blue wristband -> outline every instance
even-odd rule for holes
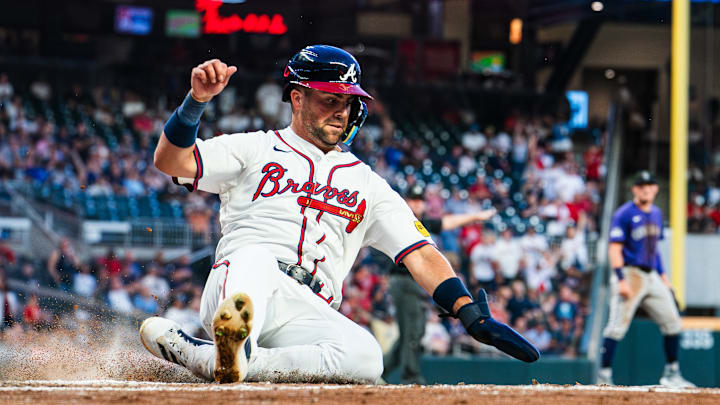
[[[169,142],[178,147],[183,148],[187,148],[193,145],[196,139],[199,126],[199,123],[192,125],[185,124],[178,116],[178,111],[176,110],[165,124],[164,133]]]
[[[441,307],[454,316],[453,307],[458,298],[465,296],[472,298],[472,296],[459,278],[453,277],[444,281],[437,287],[433,293],[433,300]]]
[[[178,115],[182,122],[188,125],[194,125],[198,124],[205,108],[208,102],[200,102],[194,99],[189,92],[184,100],[177,110]]]
[[[614,270],[619,280],[623,280],[624,279],[624,275],[622,269],[622,267],[617,267],[619,268],[615,268]]]
[[[207,102],[199,102],[192,98],[189,92],[182,104],[175,111],[166,123],[164,130],[165,136],[173,145],[183,148],[187,148],[194,145],[197,135],[199,126],[199,122]]]

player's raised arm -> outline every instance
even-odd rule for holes
[[[205,107],[210,100],[224,89],[230,78],[238,69],[234,66],[228,66],[216,58],[205,62],[194,68],[191,73],[191,89],[184,101],[172,115],[166,124],[155,151],[154,156],[154,165],[161,171],[171,176],[191,178],[195,177],[197,169],[193,153],[200,120]]]
[[[442,230],[444,231],[451,230],[476,222],[486,221],[493,217],[496,213],[496,209],[493,208],[485,210],[477,212],[462,214],[451,214],[443,215],[441,219],[442,223]]]

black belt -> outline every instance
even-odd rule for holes
[[[653,270],[653,268],[648,266],[640,265],[632,265],[629,267],[633,267],[637,268],[642,271],[647,273],[651,273]]]
[[[281,262],[278,262],[278,266],[280,270],[295,280],[302,284],[306,285],[316,294],[320,292],[322,288],[323,284],[320,280],[311,273],[299,266],[295,264],[289,264]]]

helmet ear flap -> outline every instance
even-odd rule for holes
[[[366,103],[359,98],[361,97],[356,97],[352,103],[349,115],[350,118],[345,132],[345,136],[342,142],[346,145],[350,145],[354,139],[358,131],[364,123],[368,114],[368,109]]]
[[[291,83],[285,83],[284,87],[283,85],[282,100],[284,102],[290,102],[290,92],[292,88],[290,84]]]

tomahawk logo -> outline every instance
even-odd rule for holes
[[[357,73],[355,68],[355,64],[351,64],[349,68],[345,74],[340,76],[340,80],[343,81],[348,81],[349,78],[351,82],[356,83],[357,81],[357,76],[356,78]]]

